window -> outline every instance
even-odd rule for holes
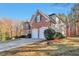
[[[36,18],[36,22],[40,22],[40,16],[39,14]]]

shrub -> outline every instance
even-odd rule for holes
[[[1,41],[5,41],[10,39],[9,36],[10,35],[6,32],[4,33],[3,34],[2,32]]]
[[[31,38],[31,34],[30,33],[25,37],[27,38]]]
[[[56,31],[50,28],[48,30],[47,28],[44,32],[45,37],[48,41],[49,40],[57,38],[59,39],[64,38],[64,35],[63,34],[59,32],[54,32]]]
[[[44,32],[45,38],[49,40],[52,39],[54,39],[55,30],[54,30],[50,28],[48,30],[47,28]]]
[[[17,38],[26,38],[26,35],[22,35]]]
[[[17,36],[13,36],[17,39],[20,37]]]
[[[58,32],[57,32],[54,34],[54,38],[56,38],[60,39],[65,37],[62,33]]]

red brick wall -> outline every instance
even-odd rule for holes
[[[41,19],[40,22],[35,22],[35,19],[31,18],[33,19],[31,24],[32,26],[32,28],[36,28],[45,27],[49,27],[50,26],[50,22],[46,22],[47,19],[43,16],[43,15],[39,14],[36,15],[40,15]]]

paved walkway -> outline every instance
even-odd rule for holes
[[[0,43],[0,52],[3,51],[4,51],[14,48],[19,47],[23,45],[30,44],[34,43],[38,41],[42,41],[44,39],[27,39],[21,38],[23,39],[18,39],[17,41],[17,39],[13,41],[6,42]]]

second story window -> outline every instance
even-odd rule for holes
[[[40,15],[36,16],[36,17],[35,21],[38,22],[40,22]]]

